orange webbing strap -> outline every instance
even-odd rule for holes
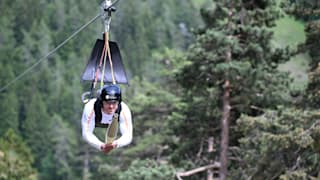
[[[105,45],[107,50],[108,60],[109,58],[110,67],[112,78],[112,79],[113,84],[117,84],[116,83],[114,75],[114,72],[112,60],[110,49],[109,44],[109,36],[108,32],[105,32]],[[105,61],[103,62],[106,62],[106,54],[105,57]]]
[[[95,88],[95,86],[98,80],[98,76],[100,71],[99,71],[102,65],[103,56],[100,57],[99,65],[96,71],[95,75],[95,79],[93,84],[93,88]],[[106,46],[104,44],[102,55],[105,53]]]
[[[94,111],[94,108],[89,115],[87,119],[87,125],[86,130],[88,133],[90,124]]]
[[[129,131],[129,127],[127,117],[126,117],[124,112],[122,112],[123,116],[125,120],[127,130],[128,129]]]

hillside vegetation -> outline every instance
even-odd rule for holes
[[[113,150],[108,155],[96,150],[83,140],[81,132],[81,119],[84,105],[81,101],[82,93],[90,90],[90,82],[81,82],[81,76],[96,40],[102,36],[104,30],[101,17],[97,19],[62,46],[63,42],[100,12],[100,1],[72,0],[27,0],[22,3],[17,0],[1,0],[0,6],[0,99],[0,179],[68,179],[148,180],[187,179],[193,180],[219,178],[224,179],[320,179],[320,173],[320,124],[319,119],[320,95],[319,15],[312,13],[320,12],[317,1],[282,1],[281,9],[277,0],[258,1],[192,0],[158,1],[154,0],[118,1],[111,23],[110,40],[117,42],[129,80],[129,85],[120,84],[123,100],[132,110],[134,133],[133,142],[128,146]],[[94,129],[97,136],[104,142],[105,129]],[[49,52],[58,47],[54,53]]]

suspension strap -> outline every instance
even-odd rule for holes
[[[116,10],[111,6],[112,4],[111,0],[105,0],[105,2],[103,6],[104,16],[103,15],[104,21],[105,32],[104,36],[105,44],[104,42],[105,49],[104,58],[102,74],[101,81],[101,85],[100,83],[101,88],[103,87],[104,83],[104,78],[107,56],[110,64],[110,68],[112,79],[112,83],[115,84],[116,84],[114,73],[113,65],[112,60],[109,43],[109,35],[111,19],[111,12]]]
[[[109,37],[108,33],[109,34],[107,31],[105,35],[106,37],[106,42],[105,40],[106,44],[107,54],[109,58],[110,68],[111,73],[112,77],[112,83],[115,84],[116,84],[116,80],[115,79],[113,66],[111,54],[110,49],[109,43],[109,39],[108,35]]]
[[[106,57],[108,54],[110,66],[112,79],[112,83],[116,85],[116,81],[115,79],[113,66],[110,49],[109,44],[109,33],[111,18],[111,13],[117,9],[113,6],[120,0],[115,0],[112,4],[111,0],[105,0],[105,1],[102,5],[102,11],[101,15],[97,16],[92,20],[89,22],[91,23],[96,19],[101,16],[103,17],[105,28],[105,35],[104,39],[105,41],[99,64],[99,67],[96,68],[95,77],[92,83],[90,91],[88,92],[83,93],[81,97],[83,103],[86,103],[90,100],[85,97],[89,95],[89,99],[93,97],[93,91],[96,87],[97,81],[98,83],[98,77],[101,69],[102,67],[102,72],[101,76],[100,87],[102,90],[104,83],[104,78],[106,62]],[[0,89],[0,91],[1,91],[7,87],[3,87],[5,88]],[[103,69],[102,66],[102,59],[103,61]],[[86,27],[89,23],[85,25]],[[19,76],[17,79],[20,78]],[[9,86],[10,84],[6,85]],[[76,34],[72,35],[73,36]]]
[[[90,91],[83,93],[81,97],[83,103],[86,103],[90,101],[88,100],[91,99],[93,96],[93,91],[95,88],[98,81],[98,77],[100,72],[101,66],[102,68],[103,55],[105,52],[106,46],[104,45],[101,57],[100,58],[98,67],[96,69],[95,73],[95,77],[91,85]],[[86,99],[85,100],[85,96],[89,96],[89,98],[89,99]],[[103,77],[101,81],[103,82]]]
[[[101,68],[102,66],[103,58],[103,54],[105,54],[106,46],[104,45],[102,54],[100,58],[99,65],[96,71],[95,75],[95,79],[93,85],[94,83],[93,87],[94,89],[98,80],[98,76]],[[101,76],[102,76],[101,78],[101,82],[103,82],[104,72],[105,66],[105,62],[104,65],[103,70]],[[101,89],[103,85],[104,84],[102,84]]]

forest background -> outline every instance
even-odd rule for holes
[[[89,85],[79,81],[96,39],[102,37],[103,28],[101,19],[94,22],[47,59],[17,81],[0,92],[0,179],[107,179],[196,179],[215,178],[226,175],[231,179],[315,179],[320,177],[320,151],[319,74],[319,3],[315,1],[289,1],[257,0],[253,1],[201,0],[190,0],[176,1],[137,0],[119,2],[111,23],[111,39],[119,45],[129,79],[130,86],[122,85],[124,100],[133,111],[134,139],[130,146],[113,151],[107,155],[96,151],[82,140],[80,123],[82,112],[81,94],[89,89]],[[15,0],[1,0],[0,8],[0,89],[56,47],[74,32],[100,12],[100,1],[26,0],[22,3]],[[221,164],[226,149],[227,171]],[[206,170],[188,174],[183,172],[200,168]],[[228,120],[228,128],[224,129],[222,123],[226,116]],[[97,129],[97,134],[104,138],[104,129]],[[223,146],[223,137],[228,137],[227,146]]]

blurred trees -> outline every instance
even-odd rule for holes
[[[190,0],[184,1],[167,1],[169,2],[149,0],[147,1],[127,1],[129,2],[119,4],[119,10],[115,12],[111,30],[111,39],[116,40],[123,51],[122,55],[125,60],[125,64],[129,67],[129,74],[132,76],[137,76],[141,78],[144,76],[148,77],[152,72],[148,69],[150,65],[155,63],[152,60],[152,52],[166,48],[185,49],[190,42],[189,30],[194,25],[199,23],[199,19],[194,14],[194,8],[192,3]]]
[[[238,121],[238,130],[247,135],[239,140],[241,149],[238,156],[243,157],[241,165],[238,170],[239,170],[238,175],[246,179],[250,178],[255,179],[271,179],[275,177],[282,179],[315,179],[319,178],[319,170],[320,166],[319,161],[319,142],[320,124],[318,111],[305,111],[300,109],[290,108],[282,108],[277,111],[271,110],[266,111],[263,116],[256,117],[242,116]]]
[[[24,143],[22,138],[18,135],[17,135],[15,131],[10,128],[0,139],[0,179],[24,179],[33,180],[37,179],[37,171],[32,167],[32,163],[34,163],[34,159],[32,154],[28,146]]]
[[[134,139],[130,146],[117,150],[106,156],[97,152],[81,140],[80,121],[83,105],[80,100],[81,93],[89,87],[80,83],[80,77],[96,38],[101,38],[103,30],[101,20],[93,23],[51,56],[22,78],[0,93],[2,101],[0,108],[0,166],[4,167],[4,163],[17,163],[16,177],[29,179],[99,179],[107,177],[111,179],[173,179],[175,173],[220,161],[221,121],[223,112],[229,111],[229,148],[226,145],[229,177],[246,178],[280,178],[287,179],[320,177],[315,172],[319,171],[318,155],[319,143],[318,113],[314,108],[318,108],[318,40],[317,12],[318,4],[314,1],[293,1],[288,8],[294,10],[293,6],[308,9],[306,14],[299,17],[310,24],[306,29],[308,40],[300,49],[308,50],[312,58],[309,85],[305,94],[297,104],[305,108],[293,107],[288,86],[291,82],[286,73],[278,72],[278,65],[290,59],[291,49],[277,49],[271,45],[273,35],[270,28],[280,16],[276,1],[208,1],[201,10],[202,19],[198,18],[199,13],[191,0],[179,1],[138,0],[117,3],[117,11],[113,14],[111,26],[111,40],[118,42],[129,78],[130,86],[122,86],[124,101],[128,103],[133,113]],[[2,0],[0,4],[0,82],[2,86],[9,82],[59,44],[99,12],[100,2],[51,0],[41,1],[27,0],[22,4],[17,1]],[[189,178],[198,179],[207,176],[202,173]],[[1,178],[9,172],[0,167]],[[231,94],[226,100],[221,99],[226,92]],[[104,130],[98,129],[97,133],[103,136]],[[222,86],[228,81],[230,86]],[[24,159],[23,163],[16,159]],[[223,104],[227,109],[223,110]]]
[[[180,138],[173,147],[177,148],[173,152],[174,161],[186,164],[190,163],[194,167],[213,163],[215,161],[221,161],[221,178],[225,180],[227,173],[225,168],[237,166],[237,162],[231,162],[228,167],[226,160],[232,158],[235,152],[228,150],[238,146],[238,139],[245,135],[235,131],[236,120],[243,114],[254,116],[262,115],[261,109],[268,108],[277,108],[277,105],[286,104],[290,80],[287,75],[277,69],[280,63],[288,61],[290,57],[290,52],[289,48],[279,49],[271,46],[272,32],[269,28],[275,25],[275,20],[281,16],[277,8],[276,1],[231,1],[233,2],[221,0],[210,3],[202,9],[201,14],[206,26],[196,33],[196,42],[190,46],[186,59],[190,63],[181,69],[176,78],[183,88],[183,101],[185,105],[178,110],[180,115],[172,119],[173,131]],[[214,143],[214,151],[205,153],[204,149],[210,144]],[[187,157],[187,161],[181,159],[181,155]],[[214,137],[214,142],[209,142],[210,137]],[[186,142],[181,145],[180,142]]]
[[[319,31],[320,23],[320,5],[318,1],[314,0],[304,0],[300,1],[284,1],[283,5],[287,13],[291,14],[299,20],[304,22],[305,24],[306,41],[300,45],[300,51],[309,54],[312,60],[309,63],[309,79],[307,89],[304,95],[306,97],[303,102],[299,102],[305,107],[319,108],[320,97],[319,86],[319,80],[320,57],[319,48],[320,44],[318,40],[320,36],[320,29]]]
[[[101,156],[97,156],[97,152],[91,149],[87,151],[87,146],[82,140],[80,129],[80,121],[83,105],[80,100],[81,93],[89,88],[80,83],[80,76],[85,66],[96,38],[101,38],[103,30],[100,19],[90,25],[60,49],[42,62],[30,72],[0,93],[1,100],[0,137],[11,127],[19,134],[30,149],[35,161],[31,163],[38,172],[39,179],[78,179],[82,177],[100,178],[118,168],[126,168],[137,154],[146,155],[140,151],[145,149],[151,156],[158,155],[158,149],[163,139],[159,133],[170,111],[173,96],[160,88],[165,84],[157,84],[162,79],[151,70],[155,68],[158,72],[162,70],[161,61],[154,56],[169,48],[184,50],[190,42],[189,29],[199,23],[199,19],[194,15],[193,3],[189,0],[181,2],[150,1],[142,1],[118,3],[117,10],[114,14],[111,25],[111,39],[119,44],[125,65],[132,85],[128,88],[123,88],[124,98],[130,105],[137,106],[132,108],[136,119],[135,123],[137,131],[135,144],[141,145],[125,154],[120,151],[114,153],[115,157],[111,159]],[[0,2],[0,27],[0,60],[1,86],[16,78],[19,74],[31,66],[62,42],[85,23],[100,12],[100,1],[89,2],[84,0],[76,1],[72,0],[67,2],[59,0],[41,1],[28,0],[22,4],[17,1],[4,0]],[[158,104],[161,95],[166,95],[162,103]],[[153,112],[159,114],[159,118],[151,118]],[[145,110],[150,110],[150,114],[144,115]],[[139,98],[148,98],[140,103]],[[149,142],[143,145],[139,140]],[[151,144],[156,144],[150,148],[145,148]],[[118,178],[115,174],[109,178]],[[149,121],[145,125],[143,121]],[[158,107],[164,110],[159,111]],[[159,138],[155,142],[154,138]],[[89,162],[87,157],[91,157]]]
[[[172,166],[165,164],[159,164],[157,161],[153,160],[147,159],[145,160],[134,160],[128,170],[124,172],[119,174],[119,180],[132,180],[141,179],[148,180],[157,179],[161,180],[174,179],[174,174],[175,170]]]

